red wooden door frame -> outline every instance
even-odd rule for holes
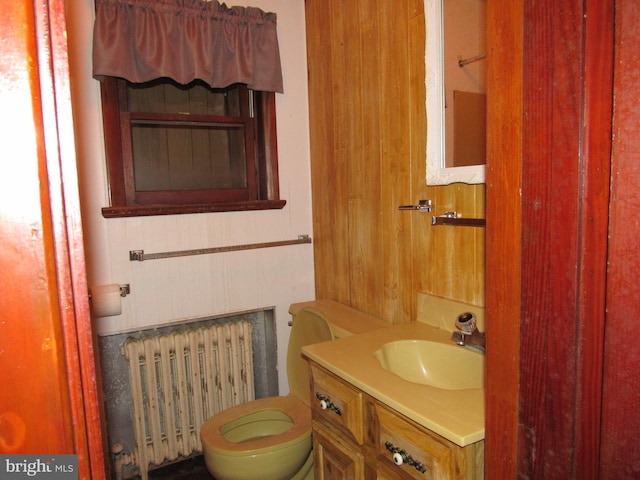
[[[616,51],[614,93],[615,104],[612,158],[612,187],[611,191],[609,256],[607,282],[607,317],[605,340],[600,479],[638,478],[640,474],[640,452],[637,435],[640,430],[640,415],[638,411],[638,399],[640,395],[640,378],[637,373],[640,362],[640,348],[637,343],[638,334],[634,324],[640,313],[640,287],[637,282],[640,270],[638,209],[640,205],[640,114],[638,107],[640,76],[638,68],[638,45],[640,41],[640,9],[637,2],[616,0]]]
[[[0,20],[3,48],[0,63],[0,93],[3,99],[2,145],[4,156],[0,162],[0,175],[11,183],[3,183],[0,229],[3,253],[1,262],[2,270],[0,352],[5,384],[0,391],[0,450],[4,453],[76,453],[79,457],[79,479],[106,479],[87,289],[70,96],[64,0],[16,0],[5,4]]]
[[[598,477],[599,459],[605,293],[611,135],[613,49],[613,0],[515,2],[507,0],[488,3],[488,71],[487,262],[488,367],[486,445],[486,471],[488,479],[529,478],[560,479]]]

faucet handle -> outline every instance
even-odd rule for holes
[[[457,317],[456,322],[456,326],[462,333],[471,335],[476,329],[476,318],[474,314],[470,312],[463,312]]]

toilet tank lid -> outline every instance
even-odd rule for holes
[[[334,300],[321,299],[310,301],[290,304],[289,312],[294,318],[303,308],[310,307],[322,313],[329,323],[334,338],[338,338],[355,334],[362,333],[381,328],[388,327],[388,323],[376,317],[367,314]]]

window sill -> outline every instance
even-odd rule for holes
[[[260,201],[236,202],[213,204],[181,205],[153,205],[110,207],[104,207],[102,210],[103,217],[108,218],[135,217],[144,216],[170,215],[221,212],[246,211],[265,210],[282,209],[286,204],[286,200],[258,200]]]

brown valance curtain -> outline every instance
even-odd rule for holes
[[[93,60],[93,76],[98,79],[103,76],[121,77],[131,82],[144,82],[167,76],[182,84],[187,84],[196,79],[202,80],[214,88],[221,88],[236,83],[242,83],[257,91],[283,92],[283,85],[276,28],[276,15],[253,7],[229,7],[216,1],[190,0],[96,0],[96,17],[94,29]]]

